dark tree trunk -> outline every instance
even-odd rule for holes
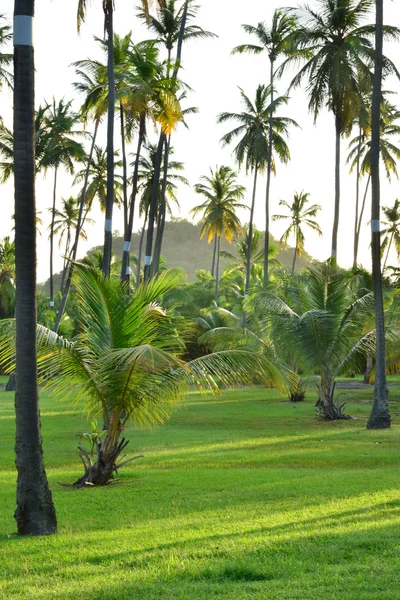
[[[361,139],[362,131],[360,126],[359,129],[359,138],[357,159],[356,180],[356,204],[355,209],[354,232],[353,260],[353,268],[357,268],[358,250],[358,244],[359,238],[358,231],[359,209],[360,183],[360,161],[361,143]]]
[[[108,82],[108,113],[107,136],[107,184],[106,207],[104,237],[103,262],[103,273],[108,278],[110,274],[112,249],[112,221],[114,198],[114,126],[115,104],[115,83],[114,60],[113,18],[113,2],[104,3],[106,13],[105,18],[107,35],[108,55],[108,64],[107,68]]]
[[[145,232],[146,230],[147,217],[147,213],[146,213],[140,237],[139,246],[138,257],[137,266],[137,270],[136,286],[137,288],[140,284],[141,274],[141,264],[143,245]]]
[[[375,0],[376,14],[375,64],[372,103],[371,132],[371,171],[372,193],[371,228],[372,242],[372,267],[375,305],[376,353],[374,391],[373,408],[367,425],[368,429],[380,429],[389,428],[391,421],[388,409],[388,392],[386,380],[385,333],[382,286],[380,240],[380,190],[379,169],[380,147],[380,110],[382,79],[383,14],[383,0]]]
[[[152,274],[158,273],[159,269],[165,225],[166,217],[166,191],[168,176],[169,156],[171,136],[165,139],[163,171],[163,178],[161,190],[160,206],[156,238],[154,246],[154,253]]]
[[[214,241],[213,250],[212,263],[211,274],[214,278],[215,270],[216,250],[217,246],[217,236],[218,235],[214,234]]]
[[[252,197],[248,235],[248,240],[246,262],[246,273],[245,286],[244,299],[246,300],[249,294],[251,274],[251,250],[253,231],[253,224],[255,203],[258,171],[258,167],[256,164],[254,171],[254,177]],[[243,317],[242,321],[243,327],[247,327],[247,315],[245,309],[243,312]]]
[[[218,303],[219,287],[219,272],[220,252],[220,241],[221,237],[222,236],[218,235],[217,239],[217,243],[216,264],[216,272],[215,293],[215,301],[217,305]]]
[[[120,276],[122,280],[129,282],[130,277],[129,256],[133,226],[134,213],[138,186],[138,175],[140,155],[142,146],[145,136],[145,117],[143,116],[140,120],[139,133],[137,149],[133,176],[132,189],[130,200],[129,213],[127,225],[124,232],[124,243],[122,259],[121,274]]]
[[[96,140],[99,124],[99,118],[95,122],[95,127],[93,135],[92,142],[87,165],[84,183],[80,199],[79,211],[74,243],[72,249],[71,260],[69,264],[68,274],[60,306],[57,312],[57,319],[54,327],[54,331],[57,332],[65,309],[72,281],[74,260],[76,260],[78,246],[80,234],[83,224],[84,219],[82,219],[85,203],[89,177],[90,168],[91,164]]]
[[[357,259],[358,254],[358,250],[360,234],[362,223],[363,216],[365,208],[367,195],[371,178],[369,174],[367,181],[362,204],[359,216],[358,224],[357,228],[355,241],[356,257]]]
[[[31,35],[34,12],[34,0],[15,0],[14,11],[14,156],[15,182],[15,242],[16,264],[16,361],[17,371],[15,405],[16,415],[16,427],[15,460],[18,473],[15,517],[19,534],[38,535],[55,533],[57,526],[56,515],[44,468],[38,399],[38,388],[36,358],[36,216],[35,201],[34,62],[33,44]]]
[[[152,195],[150,203],[148,218],[148,228],[147,232],[145,256],[144,275],[144,281],[146,282],[150,279],[151,273],[151,269],[153,242],[154,226],[157,212],[159,197],[159,190],[160,176],[165,136],[163,131],[160,135],[156,156],[152,191]]]
[[[128,183],[127,172],[126,144],[125,143],[125,117],[122,102],[120,102],[119,110],[120,112],[121,139],[122,160],[123,166],[123,203],[124,225],[124,232],[127,228],[128,216],[128,194],[127,187]]]
[[[337,243],[339,219],[340,203],[340,149],[341,129],[341,125],[339,117],[335,116],[336,147],[335,150],[335,190],[334,213],[334,217],[332,235],[332,240],[331,257],[337,260]]]
[[[50,288],[50,308],[54,311],[54,293],[53,270],[54,248],[54,228],[55,216],[56,204],[57,182],[57,168],[55,168],[54,176],[53,195],[52,212],[52,216],[50,230],[50,282],[49,280]]]
[[[270,187],[271,178],[272,158],[273,125],[273,110],[274,92],[273,88],[274,80],[274,59],[270,56],[270,83],[271,87],[270,98],[269,132],[268,141],[268,149],[267,172],[266,194],[265,213],[266,221],[265,228],[264,251],[264,274],[263,281],[265,288],[268,284],[269,276],[269,255],[268,251],[269,247],[269,209]]]

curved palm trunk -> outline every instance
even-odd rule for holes
[[[139,129],[139,135],[133,176],[132,191],[130,199],[129,214],[127,224],[124,233],[124,243],[120,279],[129,282],[130,277],[129,256],[133,226],[134,213],[138,186],[138,176],[140,156],[141,150],[145,135],[145,117],[141,117]]]
[[[72,281],[73,271],[73,264],[76,259],[80,233],[83,226],[84,219],[82,219],[85,202],[90,170],[99,124],[99,119],[96,119],[95,124],[95,128],[93,134],[92,142],[88,159],[84,183],[80,199],[79,211],[76,230],[75,231],[75,237],[74,244],[72,248],[71,260],[69,262],[69,268],[64,290],[60,306],[57,312],[57,319],[54,327],[54,331],[57,332],[65,309]]]
[[[152,196],[149,209],[148,222],[148,228],[146,242],[144,274],[144,281],[146,282],[150,279],[151,273],[154,226],[156,217],[159,194],[159,187],[161,166],[165,139],[166,135],[162,132],[160,135],[156,157],[152,192]]]
[[[165,141],[164,159],[163,168],[163,178],[161,192],[160,206],[156,238],[154,246],[154,256],[152,270],[152,275],[158,273],[160,260],[166,219],[166,191],[168,174],[169,160],[169,155],[171,136],[168,136]]]
[[[360,184],[360,163],[361,141],[361,136],[362,134],[361,127],[359,127],[359,138],[357,158],[356,181],[356,204],[355,209],[354,232],[353,259],[353,268],[356,268],[357,264],[358,252],[358,243],[359,239],[358,232],[359,208]]]
[[[19,534],[38,535],[55,533],[57,526],[56,515],[44,468],[38,399],[38,388],[36,358],[36,238],[34,120],[34,55],[31,31],[34,13],[34,0],[15,0],[14,11],[14,158],[15,180],[15,243],[16,265],[16,363],[17,367],[15,404],[16,424],[15,461],[18,473],[15,517]]]
[[[215,269],[216,251],[217,247],[217,236],[218,235],[214,234],[214,240],[213,251],[212,264],[211,273],[212,277],[214,277]]]
[[[372,102],[371,149],[372,209],[371,214],[372,246],[372,266],[375,307],[376,339],[376,351],[375,374],[373,408],[367,425],[368,429],[380,429],[389,428],[391,421],[388,409],[388,391],[386,381],[385,334],[382,287],[380,240],[380,190],[379,169],[380,147],[380,109],[382,78],[383,15],[383,0],[376,0],[376,37],[375,66]]]
[[[108,53],[108,64],[107,68],[108,80],[108,113],[107,136],[107,184],[106,207],[104,235],[103,264],[103,272],[106,277],[110,275],[112,244],[112,221],[114,198],[114,126],[115,104],[115,86],[113,28],[113,2],[104,3],[106,15],[105,14],[106,22]]]
[[[337,243],[339,219],[340,201],[340,145],[341,131],[340,120],[338,116],[335,116],[336,145],[335,154],[335,191],[334,214],[334,218],[332,236],[332,240],[331,257],[336,260],[337,256]]]
[[[221,237],[222,236],[218,235],[217,242],[217,246],[216,267],[216,273],[215,294],[215,301],[217,305],[218,303],[219,287],[219,273],[220,253],[220,243]]]
[[[69,256],[68,256],[70,248],[70,243],[71,235],[69,227],[68,229],[67,238],[66,242],[63,267],[62,276],[60,287],[60,291],[63,296],[64,287],[68,266]]]
[[[265,228],[264,251],[264,275],[263,280],[264,286],[268,286],[269,274],[269,256],[268,252],[269,246],[269,208],[270,186],[271,177],[272,159],[273,122],[273,110],[274,92],[273,88],[274,78],[274,72],[273,68],[274,64],[274,58],[270,57],[270,83],[271,87],[270,98],[269,132],[268,139],[268,150],[267,173],[266,193],[265,214],[266,219]]]
[[[56,166],[54,176],[53,195],[52,212],[52,216],[50,230],[50,293],[50,300],[49,304],[51,309],[54,310],[54,293],[53,270],[54,248],[54,227],[56,204],[57,180],[57,174],[58,170]]]

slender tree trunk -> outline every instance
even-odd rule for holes
[[[337,258],[337,243],[339,219],[340,203],[340,147],[341,131],[340,120],[338,116],[335,116],[336,145],[335,156],[335,191],[334,214],[334,218],[332,234],[332,243],[331,256],[335,261]]]
[[[251,274],[251,249],[253,233],[253,223],[255,203],[257,182],[258,169],[258,165],[256,165],[254,171],[254,177],[252,197],[248,235],[248,240],[246,256],[246,273],[245,286],[244,299],[246,300],[249,294]],[[242,322],[243,328],[247,327],[247,317],[246,310],[244,310]]]
[[[52,211],[52,216],[50,230],[50,293],[50,308],[54,311],[54,293],[53,270],[54,248],[54,227],[56,204],[57,182],[57,174],[58,170],[56,166],[54,174],[53,196]]]
[[[392,232],[391,236],[389,241],[387,250],[386,255],[383,266],[383,270],[385,269],[387,262],[389,254],[393,240],[394,236],[394,232]]]
[[[359,208],[360,182],[360,161],[361,143],[361,139],[362,131],[360,126],[359,129],[359,139],[357,157],[356,182],[356,204],[355,209],[354,232],[353,260],[353,268],[357,268],[358,248],[358,230]]]
[[[372,192],[371,228],[372,242],[372,266],[375,304],[376,354],[373,408],[367,425],[368,429],[380,429],[389,428],[391,420],[388,409],[388,392],[386,380],[385,333],[382,288],[380,240],[380,192],[379,169],[380,147],[380,111],[382,76],[383,15],[383,0],[375,0],[376,12],[375,55],[375,67],[372,99],[371,138],[371,170]]]
[[[127,225],[124,231],[124,243],[120,279],[129,282],[130,277],[129,254],[132,236],[134,213],[137,193],[138,183],[138,176],[140,155],[145,133],[145,117],[141,117],[139,129],[139,133],[137,149],[133,176],[132,189],[130,200],[129,213]]]
[[[264,274],[263,281],[265,288],[268,284],[269,276],[269,214],[270,183],[271,181],[272,157],[273,127],[273,110],[274,92],[273,88],[274,80],[274,58],[270,56],[270,83],[271,87],[270,96],[270,106],[269,125],[268,146],[267,173],[266,193],[265,214],[266,219],[265,226],[264,253]]]
[[[366,359],[366,368],[364,373],[364,377],[363,381],[365,385],[370,383],[370,375],[372,370],[373,364],[373,359],[372,355],[368,353]]]
[[[38,399],[36,340],[36,215],[35,200],[34,63],[32,32],[34,12],[34,0],[15,0],[14,9],[14,161],[15,183],[15,242],[16,264],[16,391],[15,401],[16,423],[15,461],[18,473],[15,516],[19,534],[38,535],[55,533],[57,526],[56,515],[44,468]]]
[[[152,194],[149,210],[148,219],[148,226],[146,242],[144,273],[144,281],[146,282],[150,279],[151,273],[154,226],[158,206],[159,194],[159,185],[164,143],[165,138],[165,134],[162,132],[160,136],[156,155]]]
[[[136,288],[140,285],[141,271],[141,265],[142,253],[144,238],[145,233],[146,229],[147,217],[147,213],[146,213],[140,237],[139,246],[138,256],[137,269]]]
[[[84,219],[82,219],[85,203],[91,164],[99,125],[99,119],[96,119],[92,142],[88,159],[84,183],[80,199],[79,211],[77,225],[75,232],[75,237],[74,244],[72,248],[72,255],[69,264],[68,274],[60,306],[57,312],[57,319],[54,327],[54,331],[57,332],[65,309],[72,281],[74,260],[76,260],[78,246],[80,233],[83,226]]]
[[[215,294],[215,300],[216,304],[218,304],[219,286],[219,272],[220,252],[220,241],[221,237],[222,236],[218,235],[217,242],[217,246],[216,267],[216,273]]]
[[[295,268],[295,264],[297,256],[297,229],[296,227],[295,234],[295,243],[294,254],[292,266],[292,273],[294,273]]]
[[[153,270],[153,274],[158,273],[159,269],[165,225],[166,217],[166,190],[168,178],[169,156],[171,136],[165,139],[164,153],[163,174],[163,179],[162,183],[159,214],[156,238],[154,246]]]
[[[365,208],[367,195],[371,178],[369,174],[367,181],[362,204],[358,222],[355,245],[356,251],[356,258],[358,255],[358,251],[360,234],[362,222],[362,220]]]
[[[128,209],[127,172],[126,144],[125,143],[125,117],[122,102],[120,102],[119,109],[120,115],[121,137],[121,149],[122,153],[123,173],[123,204],[124,226],[124,232],[127,228],[128,216]]]
[[[214,240],[213,251],[212,264],[211,273],[212,277],[214,277],[215,269],[216,251],[217,247],[217,236],[218,235],[214,234]]]
[[[113,2],[108,2],[104,4],[107,35],[108,55],[108,64],[107,68],[108,82],[108,113],[107,136],[107,184],[106,207],[104,235],[103,264],[103,273],[108,278],[110,274],[112,249],[112,221],[114,198],[114,126],[115,104],[115,83],[114,60],[114,45],[113,22]]]
[[[61,281],[60,288],[60,292],[63,296],[65,280],[68,267],[69,255],[68,257],[69,252],[70,240],[70,230],[68,230],[67,238],[64,257],[63,268]]]

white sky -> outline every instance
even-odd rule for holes
[[[287,0],[210,0],[199,0],[200,8],[197,23],[218,35],[218,39],[189,41],[184,47],[182,79],[194,89],[186,104],[199,107],[200,113],[189,118],[189,132],[181,127],[173,138],[176,159],[185,162],[186,176],[192,185],[217,164],[234,164],[230,148],[221,148],[219,140],[234,124],[216,125],[216,115],[222,111],[237,112],[241,110],[238,86],[252,99],[258,83],[268,83],[268,56],[230,55],[232,47],[252,40],[241,28],[242,23],[257,24],[260,20],[270,23],[274,9],[292,4]],[[290,136],[291,162],[286,166],[278,164],[277,175],[271,182],[271,214],[282,211],[278,206],[280,198],[292,202],[294,190],[310,192],[310,201],[323,206],[319,219],[324,235],[322,239],[311,232],[306,232],[306,250],[321,260],[330,255],[334,191],[334,130],[332,114],[323,113],[315,126],[307,110],[307,101],[303,89],[294,91],[290,103],[278,114],[294,118],[302,129],[292,129]],[[80,106],[81,98],[77,97],[71,85],[76,76],[69,63],[84,58],[99,58],[98,49],[92,35],[103,36],[103,17],[101,0],[93,0],[89,6],[87,20],[78,38],[76,31],[76,0],[37,0],[35,26],[36,82],[36,104],[63,97],[67,100],[74,98],[76,109]],[[339,234],[338,263],[349,267],[352,262],[353,226],[355,195],[355,175],[349,175],[345,160],[348,145],[345,140],[342,144],[342,190]],[[48,226],[52,191],[52,173],[43,181],[40,175],[37,182],[37,204],[44,222],[44,231],[38,239],[38,281],[48,278]],[[135,16],[136,0],[116,0],[115,31],[123,36],[132,29],[134,42],[150,38]],[[0,239],[11,232],[13,209],[13,187],[11,183],[0,188],[1,202]],[[97,223],[87,229],[89,241],[80,245],[80,255],[93,246],[103,243],[104,217],[98,212],[93,217]],[[370,267],[369,234],[370,204],[368,204],[360,242],[359,259],[366,267]],[[191,208],[199,203],[199,197],[189,188],[183,187],[179,194],[181,217],[187,217]],[[399,193],[399,183],[395,178],[389,186],[382,173],[382,205],[392,205]],[[258,188],[255,222],[259,228],[264,228],[264,208],[265,182],[262,178]],[[10,128],[12,123],[12,96],[4,90],[0,98],[0,114]],[[395,2],[385,2],[385,23],[400,25]],[[72,178],[63,175],[60,179],[60,195],[67,197],[78,192],[78,188],[72,188]],[[1,0],[1,12],[12,20],[13,0]],[[285,227],[285,222],[271,224],[271,233],[279,238]],[[400,49],[389,44],[384,51],[395,60]],[[122,231],[122,215],[115,212],[113,228]],[[252,181],[242,173],[239,180],[247,186],[249,203]],[[280,95],[285,93],[290,77],[276,84]],[[390,88],[398,93],[398,82],[391,82]],[[61,268],[61,257],[56,262],[56,271]],[[116,148],[119,143],[117,122],[116,127]],[[243,223],[249,218],[244,213]]]

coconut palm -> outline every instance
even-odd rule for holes
[[[245,31],[257,39],[257,44],[243,44],[235,47],[232,53],[246,53],[259,54],[266,52],[268,55],[270,66],[269,83],[271,111],[269,117],[268,142],[267,175],[265,212],[266,218],[264,246],[264,285],[268,285],[268,258],[269,236],[269,203],[273,144],[272,139],[273,133],[274,79],[275,63],[282,56],[287,56],[293,54],[293,48],[291,35],[296,25],[296,17],[280,10],[274,10],[271,27],[268,27],[265,22],[260,22],[255,26],[245,24],[242,26]]]
[[[396,199],[392,207],[381,207],[386,218],[386,220],[381,223],[387,227],[381,230],[381,235],[385,236],[382,241],[381,246],[381,251],[382,255],[386,252],[385,259],[383,265],[383,269],[385,269],[392,244],[394,243],[398,259],[400,259],[400,203],[399,199]]]
[[[266,357],[246,350],[220,352],[186,362],[181,358],[185,348],[168,313],[160,304],[160,300],[181,282],[179,271],[166,271],[128,295],[118,279],[107,279],[96,269],[77,264],[74,272],[79,312],[79,333],[72,343],[39,326],[40,338],[38,367],[41,379],[51,385],[53,392],[73,401],[85,400],[90,413],[105,420],[105,434],[97,440],[95,461],[81,445],[81,456],[85,469],[84,475],[74,485],[79,486],[88,484],[103,485],[112,480],[115,471],[134,458],[121,456],[128,442],[122,435],[130,419],[135,423],[156,425],[163,422],[184,399],[190,386],[217,390],[219,384],[231,386],[238,382],[272,381],[281,388],[285,389],[285,376],[275,364]],[[10,361],[13,346],[7,340],[14,324],[10,321],[2,321],[1,352],[2,363]]]
[[[295,192],[292,204],[290,205],[284,200],[279,201],[279,205],[287,208],[290,215],[283,215],[281,214],[272,216],[274,221],[290,219],[290,225],[283,234],[280,240],[281,244],[286,247],[290,236],[293,235],[295,240],[293,261],[292,266],[292,274],[294,271],[297,256],[301,256],[304,250],[304,234],[302,228],[305,225],[322,236],[322,231],[318,223],[314,219],[322,206],[315,204],[307,208],[305,205],[309,202],[309,193],[302,192]]]
[[[35,179],[34,124],[35,118],[34,103],[34,51],[29,35],[29,26],[32,22],[34,13],[34,0],[14,0],[14,32],[25,35],[24,43],[14,43],[14,162],[15,184],[15,243],[16,265],[16,363],[17,368],[15,406],[16,416],[16,439],[15,448],[17,473],[16,519],[19,534],[40,535],[54,533],[57,527],[56,515],[44,467],[38,403],[37,359],[36,348],[36,237],[35,214]]]
[[[221,140],[224,146],[239,138],[238,142],[233,152],[240,167],[244,163],[246,173],[253,172],[254,176],[249,228],[249,239],[252,239],[253,223],[258,173],[265,170],[268,159],[268,147],[270,115],[272,109],[274,114],[273,121],[273,152],[271,160],[271,169],[274,174],[276,170],[276,156],[282,163],[287,163],[290,158],[289,148],[285,139],[290,125],[297,126],[296,122],[291,118],[275,116],[276,109],[282,105],[286,105],[289,97],[285,96],[276,97],[272,106],[267,104],[270,91],[268,86],[259,85],[257,89],[254,103],[240,90],[242,102],[246,110],[241,113],[221,113],[218,117],[218,122],[234,121],[239,125],[230,132],[224,135]],[[249,247],[247,264],[245,296],[249,294],[251,264]]]
[[[214,260],[216,265],[215,272],[216,281],[215,288],[215,302],[218,302],[220,247],[221,235],[230,243],[241,231],[241,225],[240,220],[236,213],[237,209],[247,209],[248,207],[240,202],[244,198],[245,188],[236,182],[237,174],[228,166],[217,166],[214,171],[210,168],[210,176],[203,176],[200,183],[195,185],[195,191],[207,199],[202,204],[192,209],[191,213],[195,216],[201,213],[203,225],[200,234],[201,239],[206,233],[209,244],[214,240]]]
[[[307,5],[300,8],[291,10],[290,14],[296,14],[299,19],[299,26],[293,35],[293,43],[299,50],[311,52],[312,56],[300,70],[291,82],[291,89],[296,88],[306,79],[309,107],[316,121],[322,109],[327,107],[333,112],[335,120],[335,187],[334,218],[332,234],[332,257],[336,258],[340,202],[340,137],[350,126],[359,107],[360,78],[365,79],[371,78],[370,72],[371,62],[374,54],[373,39],[375,32],[375,24],[362,24],[369,15],[373,4],[373,0],[317,0],[317,11]],[[397,27],[385,26],[385,36],[389,39],[396,39],[400,33]],[[398,71],[390,59],[384,58],[384,74]],[[289,63],[299,59],[295,54],[285,61],[281,70]]]

